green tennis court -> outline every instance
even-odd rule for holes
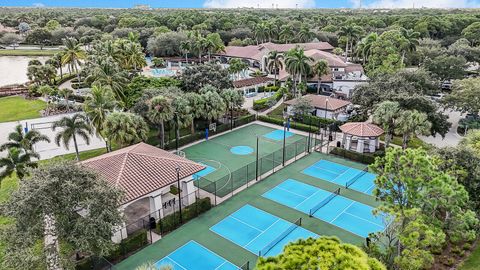
[[[305,151],[308,143],[307,137],[289,132],[284,133],[282,129],[276,129],[266,126],[258,124],[252,124],[191,146],[182,150],[188,159],[201,163],[207,166],[205,170],[198,173],[194,176],[197,186],[209,192],[218,196],[223,197],[240,187],[255,179],[257,167],[256,163],[257,149],[257,137],[259,138],[258,151],[259,164],[258,165],[259,175],[265,173],[282,164],[283,156],[283,138],[285,134],[286,145],[285,150],[285,159],[288,160]]]

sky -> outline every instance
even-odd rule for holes
[[[418,8],[422,7],[437,8],[480,8],[480,0],[0,0],[0,6],[51,7],[97,7],[128,8],[138,4],[148,4],[152,7],[161,8],[222,8],[253,7],[269,8],[273,7],[286,8],[356,8],[360,7],[369,8]]]

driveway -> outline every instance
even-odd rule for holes
[[[51,128],[52,122],[56,121],[65,116],[70,116],[74,114],[62,114],[64,115],[59,115],[34,119],[11,122],[0,123],[0,145],[8,141],[8,134],[12,132],[17,124],[22,124],[23,127],[28,126],[29,131],[33,127],[43,134],[49,136],[51,143],[43,142],[38,143],[35,147],[35,151],[39,153],[42,160],[51,158],[57,156],[75,152],[75,148],[72,141],[69,146],[69,150],[65,149],[62,144],[60,147],[56,145],[54,141],[55,135],[59,130],[58,128],[54,133]],[[105,142],[93,134],[90,138],[90,143],[88,146],[83,139],[77,136],[79,151],[83,151],[105,147]],[[0,152],[0,156],[6,156],[6,151]]]
[[[462,113],[456,111],[450,110],[445,111],[449,117],[448,121],[453,124],[452,125],[449,131],[443,139],[439,134],[435,137],[431,136],[426,137],[424,136],[418,136],[421,140],[427,143],[433,144],[434,146],[438,147],[457,146],[462,138],[461,136],[457,134],[458,121],[462,118]]]

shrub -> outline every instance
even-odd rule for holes
[[[290,125],[291,128],[308,132],[318,132],[319,129],[315,126],[312,125],[311,129],[310,127],[311,126],[300,123],[295,122],[291,122]],[[258,118],[258,120],[278,125],[283,126],[283,119],[275,118],[267,116],[259,115]]]
[[[360,153],[352,151],[342,148],[338,147],[334,147],[331,151],[330,153],[341,157],[366,164],[371,164],[375,161],[375,157],[381,155],[381,153],[375,154],[374,155],[370,154]]]
[[[211,202],[209,197],[205,198],[199,199],[194,203],[182,209],[182,216],[183,224],[203,213],[207,211],[211,208]],[[156,230],[156,232],[162,235],[169,232],[173,231],[181,225],[183,225],[179,223],[179,216],[176,212],[162,218],[158,223]]]

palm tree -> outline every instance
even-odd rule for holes
[[[49,96],[53,94],[54,93],[54,89],[48,85],[43,85],[38,88],[38,92],[44,97],[46,104],[46,110],[47,114],[49,113],[49,109],[50,105]]]
[[[124,112],[113,112],[107,116],[104,126],[104,133],[105,135],[111,143],[115,143],[122,147],[130,145],[147,139],[149,130],[148,126],[144,119],[140,116],[136,114]]]
[[[46,142],[50,143],[50,139],[45,135],[41,134],[38,130],[29,130],[26,134],[20,124],[15,127],[14,132],[9,133],[8,138],[9,141],[0,146],[0,152],[12,148],[18,148],[24,150],[25,153],[36,156],[38,154],[34,150],[34,145],[40,142]]]
[[[315,64],[312,69],[314,75],[317,76],[318,79],[317,84],[317,95],[319,94],[320,90],[321,77],[328,74],[330,69],[329,70],[328,62],[325,60],[322,59],[315,63]]]
[[[255,25],[253,31],[254,31],[254,35],[258,46],[259,42],[263,44],[268,36],[268,27],[266,23],[264,22],[260,22]]]
[[[126,97],[124,93],[124,90],[129,81],[128,80],[128,75],[123,71],[118,68],[115,64],[110,61],[102,61],[101,63],[96,65],[93,69],[92,73],[87,77],[87,81],[91,81],[93,85],[101,85],[105,87],[109,87],[113,92],[117,101],[118,101],[121,106],[125,107],[127,103]]]
[[[402,53],[401,64],[403,67],[405,56],[407,52],[411,52],[416,50],[416,48],[419,44],[420,33],[410,29],[401,28],[401,33],[402,35],[405,39],[404,43],[401,45]]]
[[[432,124],[427,120],[428,118],[427,114],[419,112],[416,110],[408,110],[403,112],[399,119],[399,123],[397,128],[397,132],[403,134],[402,143],[403,150],[407,148],[408,143],[412,136],[417,135],[431,135],[431,128]]]
[[[204,106],[204,102],[205,102],[202,95],[193,92],[189,92],[184,95],[184,98],[189,102],[189,106],[191,109],[192,118],[191,119],[191,135],[195,134],[195,124],[194,122],[196,118],[201,118],[204,114],[204,110],[202,109],[206,106]]]
[[[163,96],[158,96],[153,98],[149,102],[148,119],[159,127],[159,132],[158,136],[160,141],[160,147],[163,149],[165,146],[165,139],[164,124],[166,121],[170,121],[173,117],[174,113],[170,100],[169,100]]]
[[[359,26],[354,24],[349,24],[341,27],[339,32],[339,36],[342,36],[346,38],[345,55],[346,60],[348,60],[348,52],[349,48],[352,49],[354,40],[358,38],[364,30]]]
[[[142,48],[140,44],[138,43],[130,43],[126,48],[125,55],[126,53],[126,67],[131,70],[136,71],[146,65],[146,61],[144,53],[142,52]]]
[[[2,180],[11,176],[14,172],[19,179],[23,179],[28,173],[28,168],[33,168],[37,166],[37,163],[30,161],[32,157],[39,159],[39,155],[36,153],[27,153],[23,150],[18,148],[9,148],[8,151],[7,157],[0,158],[0,168],[4,168],[0,173],[0,186]]]
[[[174,118],[176,130],[176,138],[180,138],[180,128],[182,128],[186,127],[192,123],[193,114],[189,102],[186,98],[182,96],[177,96],[179,97],[174,98],[171,103],[172,109],[174,112]]]
[[[285,43],[285,44],[291,41],[295,35],[293,28],[290,24],[285,25],[281,26],[281,29],[279,35],[279,39]]]
[[[361,41],[357,46],[357,58],[360,54],[362,57],[363,64],[365,64],[369,57],[371,53],[371,49],[373,44],[377,41],[379,36],[376,32],[373,32],[368,35],[361,40]]]
[[[217,92],[213,91],[208,91],[202,94],[202,96],[204,101],[202,111],[204,112],[203,116],[208,122],[210,124],[215,120],[219,118],[225,112],[226,108],[225,102],[224,102],[222,98]]]
[[[315,37],[315,33],[311,31],[309,26],[305,25],[302,25],[299,32],[298,33],[297,37],[300,42],[310,42]]]
[[[191,41],[189,40],[185,41],[182,41],[180,45],[180,49],[185,55],[185,59],[187,65],[188,63],[188,55],[192,49]]]
[[[92,129],[88,122],[88,119],[85,115],[77,113],[71,117],[66,116],[59,120],[54,122],[52,126],[52,130],[55,131],[58,127],[63,129],[57,133],[55,137],[55,141],[58,146],[62,143],[67,150],[69,150],[69,144],[72,139],[74,144],[76,155],[77,161],[81,160],[80,159],[77,140],[77,135],[84,139],[88,146],[90,142],[90,137],[88,136],[92,134]]]
[[[292,49],[286,53],[286,57],[285,62],[286,70],[292,75],[294,84],[294,96],[298,95],[297,94],[297,83],[301,83],[303,76],[308,76],[311,72],[311,68],[310,63],[314,58],[308,57],[304,54],[304,49],[297,47]]]
[[[104,131],[104,127],[106,119],[109,113],[112,112],[117,104],[113,95],[112,91],[108,88],[104,87],[100,84],[92,86],[90,95],[86,99],[83,106],[84,111],[88,118],[90,123],[93,127],[97,135],[103,137],[106,144],[107,151],[111,150],[111,146],[109,144],[107,136],[105,136]]]
[[[205,47],[208,53],[208,57],[210,62],[211,60],[211,54],[213,53],[217,53],[221,52],[225,50],[225,47],[223,42],[219,34],[217,33],[211,33],[206,36],[205,41]]]
[[[272,21],[267,21],[265,27],[266,31],[266,35],[268,36],[269,43],[270,42],[278,36],[278,25],[279,23],[275,20],[270,20]]]
[[[86,59],[86,54],[81,45],[76,39],[71,37],[67,37],[63,42],[64,48],[62,52],[62,65],[68,65],[70,72],[75,71],[77,74],[77,78],[80,83],[80,73],[78,72],[78,68],[80,65],[82,60]]]
[[[388,147],[396,130],[398,126],[398,120],[401,115],[402,111],[398,102],[384,101],[378,105],[373,114],[373,122],[377,124],[382,125],[385,132],[385,147]]]
[[[71,94],[73,94],[73,89],[63,88],[58,90],[58,94],[65,99],[66,104],[66,108],[68,112],[69,110],[69,98]]]
[[[60,78],[63,78],[63,70],[62,57],[63,57],[61,53],[56,53],[48,60],[47,60],[46,64],[48,64],[54,67],[60,71]]]
[[[280,70],[284,68],[283,61],[284,56],[276,51],[270,51],[267,57],[267,68],[270,72],[270,73],[274,72],[274,84],[276,87],[277,78],[279,71]]]

